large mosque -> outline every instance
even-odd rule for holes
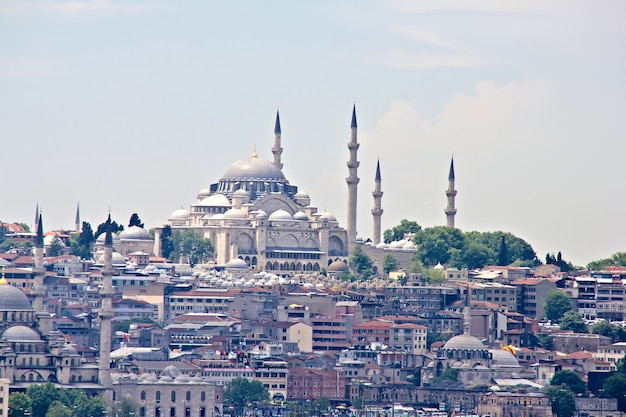
[[[346,262],[351,249],[360,242],[356,235],[358,172],[359,162],[357,158],[358,144],[356,110],[353,106],[350,138],[348,144],[349,153],[347,185],[348,191],[347,228],[340,227],[335,214],[323,211],[312,205],[310,196],[290,183],[283,173],[280,118],[277,112],[274,132],[273,161],[259,158],[255,150],[250,157],[242,159],[231,165],[217,182],[200,191],[188,209],[178,209],[171,214],[167,223],[173,230],[193,230],[212,241],[215,247],[217,265],[227,266],[244,261],[251,269],[289,273],[294,272],[318,271],[336,261]],[[374,196],[374,207],[371,211],[373,218],[373,234],[368,253],[379,248],[381,252],[389,248],[381,240],[382,196],[380,166],[376,166]],[[446,211],[447,225],[454,227],[455,208],[454,171],[451,163],[447,194],[448,204]],[[154,253],[160,255],[160,238],[163,227],[155,228]]]

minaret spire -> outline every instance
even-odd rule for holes
[[[110,213],[106,222],[106,230],[104,246],[104,254],[103,283],[100,291],[101,303],[101,308],[99,313],[100,321],[100,345],[98,375],[98,382],[106,389],[112,389],[112,384],[110,366],[111,340],[111,320],[114,315],[112,308],[112,298],[114,294],[112,283],[112,276],[113,272],[112,259],[113,248],[111,224],[111,218]]]
[[[445,212],[447,220],[446,227],[455,227],[455,216],[457,212],[455,205],[455,199],[457,192],[455,189],[455,184],[454,161],[452,156],[451,160],[449,173],[448,180],[448,189],[446,190],[447,202],[447,207],[444,212]]]
[[[380,163],[378,159],[377,162],[375,178],[375,188],[372,194],[374,198],[374,207],[371,211],[373,218],[373,237],[372,237],[374,245],[380,244],[381,240],[381,218],[383,213],[382,204],[382,198],[383,194],[381,185]]]
[[[348,187],[348,202],[347,223],[348,249],[350,252],[354,247],[356,243],[357,206],[357,188],[359,182],[358,173],[359,162],[357,159],[357,153],[359,146],[357,139],[357,129],[356,108],[353,104],[353,108],[351,124],[351,136],[348,144],[348,148],[350,152],[350,158],[347,162],[347,166],[349,170],[349,174],[346,180]]]
[[[40,331],[43,336],[47,336],[50,332],[50,315],[44,310],[44,299],[46,294],[44,286],[45,271],[44,264],[44,245],[43,226],[42,215],[40,211],[37,220],[37,230],[35,239],[34,260],[34,286],[32,292],[33,297],[34,297],[33,308],[38,318],[37,322]]]
[[[38,201],[36,204],[35,216],[34,217],[33,230],[35,230],[37,229],[37,225],[40,213],[39,208]]]
[[[81,226],[80,213],[79,202],[77,202],[76,214],[75,219],[75,231],[78,233],[82,232],[81,231]]]
[[[273,158],[273,162],[275,166],[282,170],[283,164],[281,161],[281,157],[283,149],[281,146],[281,130],[279,112],[277,108],[274,135],[274,145],[272,148]]]

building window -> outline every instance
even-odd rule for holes
[[[141,391],[140,398],[143,401],[145,401],[146,397],[146,391],[144,390],[145,391]]]
[[[171,402],[174,402],[172,403],[176,402],[176,391],[172,391],[171,394]]]
[[[158,404],[161,400],[161,395],[160,391],[156,391],[156,395],[155,399]]]
[[[171,407],[170,410],[170,417],[176,417],[176,409],[175,407]]]
[[[203,391],[201,392],[201,396],[200,400],[202,401],[206,401],[206,395],[205,391]]]

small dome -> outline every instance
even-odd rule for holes
[[[299,221],[308,221],[308,217],[304,212],[300,211],[299,211],[294,214],[293,219]]]
[[[47,235],[49,236],[45,236],[43,239],[44,246],[48,247],[52,245],[52,243],[55,239],[64,247],[66,246],[61,239],[56,236],[57,235]]]
[[[403,247],[404,250],[415,250],[416,248],[416,244],[414,242],[410,241],[408,241]]]
[[[327,269],[328,272],[344,272],[349,271],[348,265],[342,261],[338,260],[336,260],[329,265]]]
[[[394,241],[390,243],[389,243],[388,247],[392,249],[402,249],[404,246],[405,242],[401,241]]]
[[[173,379],[177,377],[181,374],[180,370],[175,366],[174,365],[170,365],[166,367],[165,367],[159,376],[162,378],[165,377],[169,377]]]
[[[438,263],[435,267],[434,265],[434,269],[441,270],[443,270],[444,269],[443,265],[440,264],[442,263]]]
[[[256,218],[259,219],[267,219],[267,213],[265,211],[261,210],[259,210],[256,214]]]
[[[106,233],[102,233],[97,237],[96,242],[96,243],[100,244],[104,244],[106,236]],[[120,238],[119,237],[116,233],[112,233],[112,238],[113,242],[119,241]]]
[[[491,354],[494,366],[503,367],[519,367],[520,365],[517,358],[511,353],[502,349],[488,349]]]
[[[210,190],[206,188],[204,188],[198,193],[197,197],[200,201],[201,200],[209,196],[210,196]]]
[[[190,214],[188,210],[182,208],[177,210],[176,210],[170,215],[170,219],[182,219],[180,220],[186,219],[190,217]]]
[[[306,192],[302,191],[298,191],[294,196],[294,198],[299,199],[306,199],[310,198],[308,194]]]
[[[238,209],[230,209],[223,213],[222,219],[247,219],[247,215],[242,211]]]
[[[26,295],[19,289],[10,285],[6,284],[0,284],[0,311],[32,311],[33,309]]]
[[[242,198],[249,197],[250,195],[250,194],[247,190],[243,189],[238,189],[233,193],[232,197],[237,197]]]
[[[9,328],[3,332],[1,338],[9,342],[34,341],[41,341],[40,335],[34,330],[29,327],[18,325]]]
[[[65,344],[62,349],[61,352],[62,354],[71,355],[78,355],[78,353],[76,349],[71,345],[69,344]]]
[[[329,212],[322,212],[320,216],[320,219],[321,221],[323,217],[326,221],[334,222],[337,222],[337,219],[335,215]]]
[[[376,248],[381,249],[389,248],[388,247],[388,245],[386,243],[382,242],[378,244],[377,243]]]
[[[226,268],[231,269],[248,269],[248,266],[245,261],[239,258],[234,258],[229,261],[225,266]]]
[[[475,350],[488,351],[487,347],[477,338],[468,334],[463,334],[451,338],[451,339],[446,342],[442,349],[445,350]]]
[[[119,233],[119,238],[122,240],[152,240],[150,233],[146,230],[138,226],[131,226]]]
[[[214,194],[202,200],[198,205],[202,206],[215,207],[230,207],[231,203],[225,195],[221,194]]]
[[[292,221],[293,219],[292,215],[286,211],[281,209],[275,211],[269,216],[269,220],[272,221]]]

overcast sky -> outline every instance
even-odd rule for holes
[[[334,213],[345,227],[349,125],[352,106],[356,101],[360,144],[358,235],[371,237],[375,162],[380,157],[383,186],[383,231],[406,217],[426,227],[445,224],[445,193],[450,156],[454,155],[458,193],[456,226],[463,230],[508,231],[530,242],[542,260],[547,252],[560,252],[578,266],[623,250],[626,233],[625,153],[626,73],[626,1],[362,1],[137,1],[0,1],[0,220],[32,224],[37,202],[43,210],[45,230],[73,227],[76,204],[80,201],[82,218],[95,226],[104,220],[110,207],[114,219],[125,224],[135,211],[149,228],[163,224],[174,209],[190,206],[199,190],[216,181],[234,161],[250,156],[255,145],[259,156],[271,160],[275,111],[281,109],[284,172],[290,182],[310,194],[314,206]]]

